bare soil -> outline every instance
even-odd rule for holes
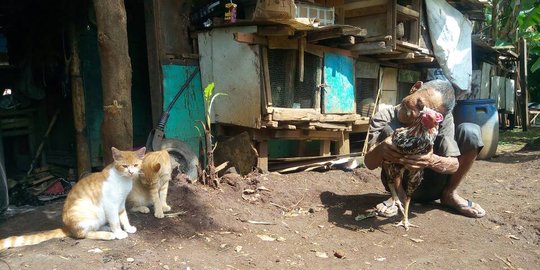
[[[493,159],[476,161],[460,190],[462,195],[482,205],[488,213],[484,218],[474,219],[463,217],[436,202],[424,205],[416,204],[411,205],[411,221],[421,227],[406,231],[401,227],[393,226],[401,217],[385,218],[376,216],[357,221],[355,217],[368,213],[375,205],[388,197],[378,178],[379,170],[357,169],[351,172],[335,170],[324,172],[308,172],[289,174],[253,174],[244,178],[232,175],[223,178],[220,189],[213,189],[200,184],[177,182],[170,187],[169,200],[174,212],[183,212],[179,216],[159,219],[147,214],[130,214],[130,220],[139,230],[124,240],[104,241],[65,239],[48,241],[37,245],[12,249],[0,253],[0,269],[337,269],[537,269],[540,264],[540,149],[531,147],[501,151]],[[62,201],[57,201],[23,214],[3,217],[0,221],[0,237],[60,227]]]

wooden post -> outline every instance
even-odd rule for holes
[[[323,80],[322,76],[323,72],[322,73],[323,67],[323,59],[321,56],[319,59],[319,64],[316,68],[316,87],[314,93],[314,99],[313,97],[314,102],[313,107],[317,112],[321,112],[321,101],[322,95],[321,97],[322,88],[322,84]]]
[[[94,5],[98,32],[97,37],[98,42],[101,67],[101,75],[103,94],[104,115],[101,130],[104,166],[112,162],[111,146],[113,146],[121,150],[131,150],[133,146],[133,130],[131,88],[132,72],[130,59],[128,50],[127,21],[126,12],[123,0],[93,0]]]
[[[149,79],[150,95],[150,102],[152,110],[152,120],[153,126],[157,126],[163,110],[162,72],[160,62],[160,58],[162,54],[160,50],[161,46],[160,42],[161,30],[159,18],[160,17],[159,8],[159,2],[155,0],[145,0],[144,3],[146,37]]]
[[[91,173],[91,160],[87,135],[85,113],[85,101],[83,84],[80,69],[80,63],[78,42],[75,28],[76,26],[71,22],[69,35],[71,50],[71,60],[69,69],[70,73],[71,86],[73,113],[76,142],[77,166],[77,175],[81,175],[84,173]]]
[[[521,98],[522,102],[521,104],[522,108],[521,112],[522,126],[522,131],[527,131],[529,123],[529,117],[528,102],[529,104],[528,95],[528,91],[527,80],[528,72],[527,67],[528,69],[527,60],[528,56],[527,43],[525,39],[522,36],[519,41],[519,50],[520,54],[519,55],[520,63],[519,68],[521,75],[520,74],[521,94]]]
[[[286,59],[285,60],[285,74],[287,74],[285,78],[285,89],[283,89],[285,94],[284,97],[284,106],[287,108],[293,108],[295,90],[295,86],[296,76],[295,78],[297,63],[297,52],[293,50],[288,50],[285,54]]]
[[[262,59],[261,64],[262,66],[261,79],[263,83],[261,89],[262,89],[261,96],[261,111],[263,115],[268,115],[268,107],[272,105],[272,92],[269,75],[268,52],[268,48],[265,46],[261,46],[261,51]]]
[[[257,160],[257,165],[263,172],[267,172],[268,170],[268,142],[266,141],[259,141],[257,145],[257,151],[259,156]]]
[[[320,143],[320,150],[319,155],[322,156],[327,156],[331,155],[331,151],[330,147],[331,145],[331,141],[329,140],[321,140]]]
[[[350,147],[349,132],[345,131],[342,131],[342,137],[337,141],[336,145],[337,151],[336,151],[338,155],[347,154],[351,153],[350,152]]]
[[[304,67],[305,63],[304,59],[305,55],[304,56],[307,39],[306,37],[303,37],[298,40],[299,43],[298,48],[298,79],[301,83],[302,82],[304,81]]]

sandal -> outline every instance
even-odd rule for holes
[[[392,217],[397,215],[398,213],[398,207],[396,204],[392,205],[392,198],[387,199],[389,200],[383,201],[383,202],[376,205],[377,213],[379,216],[388,217]]]
[[[460,204],[454,207],[450,206],[451,207],[460,214],[467,217],[474,218],[480,218],[484,216],[485,216],[486,212],[479,204],[475,203],[468,199],[467,200],[467,204]]]

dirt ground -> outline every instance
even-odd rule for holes
[[[170,187],[169,200],[174,212],[182,212],[179,216],[159,220],[147,214],[130,214],[130,220],[139,230],[124,240],[104,241],[65,239],[48,241],[38,245],[7,250],[0,253],[0,269],[300,269],[538,269],[540,262],[540,149],[538,146],[520,149],[500,150],[493,159],[476,162],[460,190],[463,196],[481,204],[488,213],[483,219],[472,219],[461,216],[435,202],[427,205],[412,204],[411,209],[411,222],[421,226],[407,232],[401,227],[393,227],[399,218],[372,217],[357,221],[355,217],[366,213],[388,196],[378,179],[379,170],[356,169],[352,172],[338,171],[256,175],[245,178],[226,177],[218,190],[198,184],[176,183]],[[57,201],[28,212],[11,216],[4,215],[0,221],[0,237],[60,227],[62,201]]]

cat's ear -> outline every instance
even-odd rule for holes
[[[136,151],[136,153],[140,159],[143,159],[146,152],[146,147],[144,147],[140,148],[140,149]]]
[[[161,164],[159,163],[155,163],[152,167],[154,171],[154,172],[158,172],[160,170],[161,166]]]
[[[118,148],[112,147],[111,146],[112,155],[114,160],[122,159],[121,158],[121,154],[120,150],[116,149]]]

